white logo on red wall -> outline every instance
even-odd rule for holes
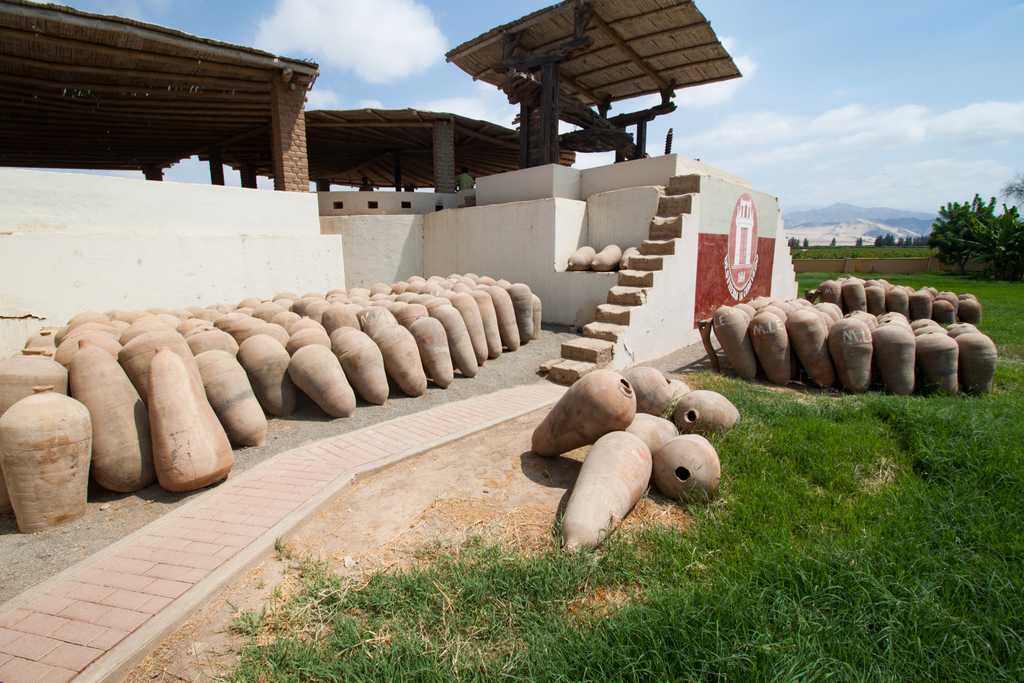
[[[738,198],[732,214],[727,251],[724,261],[724,273],[730,294],[736,300],[742,300],[749,292],[755,279],[758,262],[757,247],[758,218],[756,207],[750,194],[743,194]]]

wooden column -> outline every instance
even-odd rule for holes
[[[331,183],[329,179],[320,178],[316,180],[316,192],[329,192]]]
[[[647,121],[641,121],[637,123],[636,144],[636,158],[639,159],[645,158],[646,154],[647,136]]]
[[[559,107],[559,91],[558,78],[559,68],[557,62],[548,62],[543,65],[542,70],[541,134],[542,147],[541,152],[541,164],[557,163],[559,158],[558,133]]]
[[[225,181],[222,158],[219,150],[211,150],[209,157],[209,161],[211,184],[221,186],[225,186]]]
[[[524,100],[520,105],[519,157],[519,165],[522,170],[530,166],[530,159],[531,109]]]
[[[393,178],[394,188],[396,192],[402,192],[402,179],[401,154],[399,150],[396,150],[391,153],[392,157],[393,173]]]
[[[142,169],[146,180],[155,181],[163,181],[163,169],[158,165],[146,165]]]
[[[241,178],[241,186],[244,188],[257,189],[257,174],[255,168],[250,164],[242,164],[240,172]]]

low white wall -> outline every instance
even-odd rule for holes
[[[728,234],[737,200],[743,194],[749,194],[753,200],[757,210],[758,220],[758,236],[763,238],[775,236],[780,216],[778,198],[720,178],[708,177],[702,178],[700,195],[701,215],[700,231],[705,233]]]
[[[552,198],[580,199],[580,170],[555,164],[549,164],[478,178],[476,189],[476,205],[480,206]]]
[[[423,229],[424,217],[420,215],[364,215],[360,216],[325,216],[320,218],[322,234],[341,235],[345,266],[345,287],[366,287],[377,282],[391,283],[423,273],[424,234]]]
[[[581,170],[580,197],[587,198],[598,193],[629,187],[667,185],[672,176],[693,174],[724,179],[737,184],[749,187],[749,182],[739,177],[702,162],[689,159],[674,154],[624,162]]]
[[[112,233],[133,235],[154,234],[316,235],[319,231],[315,194],[309,193],[276,192],[190,183],[162,182],[80,173],[66,173],[0,168],[0,232],[53,232],[83,234]]]
[[[333,191],[316,193],[320,216],[367,215],[406,214],[424,214],[447,208],[457,207],[458,197],[456,193],[410,192],[379,192]],[[378,208],[369,208],[370,202],[376,202]],[[411,206],[403,207],[403,201]]]
[[[616,190],[595,194],[587,198],[587,220],[590,245],[599,250],[609,244],[615,244],[624,249],[628,247],[638,247],[642,241],[649,239],[650,220],[656,215],[661,192],[659,187],[648,186]]]

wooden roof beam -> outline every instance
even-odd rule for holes
[[[647,60],[656,59],[676,54],[682,54],[699,49],[704,49],[721,45],[720,40],[714,40],[682,48],[677,47],[667,50],[642,56]],[[627,65],[633,63],[631,59],[628,59],[575,73],[574,77],[578,79],[585,78],[591,75]],[[616,46],[608,46],[602,49],[610,50],[616,48]],[[595,54],[602,50],[598,50],[588,54]],[[730,59],[728,56],[720,59]]]
[[[639,55],[629,43],[595,11],[592,13],[592,19],[596,25],[600,27],[619,47],[639,68],[659,86],[659,90],[665,91],[670,89],[670,83],[661,76],[644,58]]]

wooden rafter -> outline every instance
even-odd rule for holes
[[[603,20],[599,14],[595,11],[592,16],[594,23],[602,29],[618,46],[630,59],[636,65],[650,78],[657,84],[660,90],[668,90],[670,86],[669,82],[660,75],[644,58],[639,55],[633,47],[626,42],[616,29]]]

